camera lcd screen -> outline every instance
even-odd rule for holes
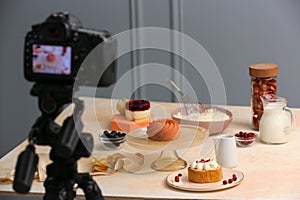
[[[60,75],[67,75],[65,76],[71,75],[71,47],[69,46],[50,45],[38,44],[33,44],[32,49],[32,69],[33,73],[49,74]]]

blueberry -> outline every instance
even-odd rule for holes
[[[121,132],[117,132],[117,137],[121,137],[122,132],[121,134]]]
[[[121,137],[125,137],[126,135],[126,133],[122,133],[121,136]]]
[[[104,135],[108,138],[110,137],[110,133],[108,131],[104,131]]]
[[[112,138],[115,138],[117,134],[117,132],[116,131],[112,131],[110,135],[111,135]]]

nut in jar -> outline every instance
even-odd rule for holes
[[[251,77],[251,97],[252,119],[252,125],[254,129],[258,130],[261,117],[263,113],[263,104],[260,98],[260,97],[268,94],[272,94],[276,95],[277,91],[277,84],[278,66],[277,64],[269,63],[256,63],[258,64],[253,64],[249,66],[249,74]]]

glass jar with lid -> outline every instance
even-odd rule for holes
[[[277,82],[278,70],[278,66],[277,64],[269,63],[258,63],[256,64],[251,64],[249,67],[249,74],[251,78],[251,109],[252,125],[255,130],[259,130],[259,125],[261,117],[263,113],[263,105],[262,101],[260,97],[269,94],[277,95]]]

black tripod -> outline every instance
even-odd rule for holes
[[[76,196],[76,190],[79,186],[83,191],[87,200],[102,200],[103,198],[100,188],[88,173],[78,173],[77,168],[77,161],[82,157],[90,157],[93,147],[93,138],[91,134],[87,133],[82,133],[83,125],[81,120],[81,116],[84,108],[83,102],[78,99],[72,99],[72,95],[73,89],[72,85],[41,84],[37,83],[33,87],[30,94],[38,97],[39,103],[39,108],[42,114],[36,121],[31,130],[29,136],[29,144],[25,150],[19,155],[18,159],[13,187],[16,192],[25,194],[29,192],[37,166],[38,161],[38,157],[35,151],[34,145],[51,145],[50,158],[53,162],[47,166],[47,178],[44,184],[46,192],[43,200],[73,200]],[[75,105],[73,114],[65,119],[62,126],[58,125],[55,121],[56,117],[64,110],[65,106],[73,102]]]

